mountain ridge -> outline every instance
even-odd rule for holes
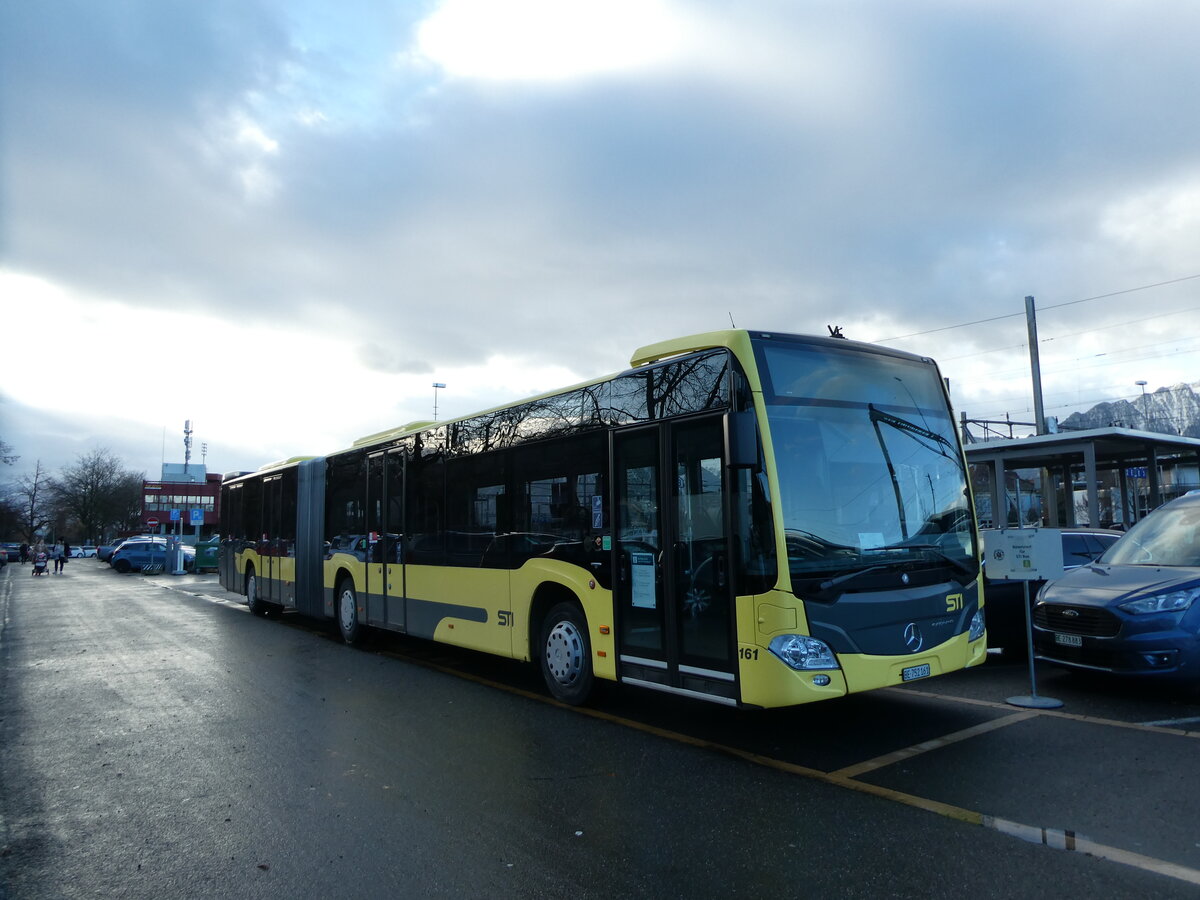
[[[1181,435],[1187,437],[1200,438],[1200,382],[1190,383],[1178,383],[1169,387],[1161,387],[1136,399],[1099,403],[1087,411],[1073,413],[1059,422],[1060,430],[1073,431],[1112,427],[1123,427],[1142,431]]]

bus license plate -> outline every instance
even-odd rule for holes
[[[923,664],[902,669],[902,681],[908,681],[928,677],[930,676],[931,672],[930,664]]]
[[[1082,647],[1082,640],[1081,636],[1077,635],[1059,633],[1055,633],[1055,644],[1072,647]]]

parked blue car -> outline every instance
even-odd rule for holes
[[[1113,673],[1185,681],[1200,685],[1200,494],[1188,494],[1161,507],[1135,525],[1095,562],[1083,566],[1046,585],[1039,593],[1033,616],[1034,645],[1037,657],[1062,666]]]
[[[163,540],[139,540],[135,541],[127,541],[118,547],[111,556],[110,565],[119,572],[141,571],[145,567],[151,565],[162,566],[164,570],[169,570],[167,541]],[[195,549],[184,544],[183,566],[185,571],[190,571],[194,568]]]

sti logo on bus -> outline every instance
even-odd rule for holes
[[[498,624],[502,627],[508,627],[513,625],[513,614],[511,610],[498,610]]]
[[[947,612],[955,612],[963,610],[964,600],[962,593],[947,595],[945,599]]]

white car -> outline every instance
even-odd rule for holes
[[[91,558],[96,556],[97,548],[91,545],[72,547],[71,558]]]

